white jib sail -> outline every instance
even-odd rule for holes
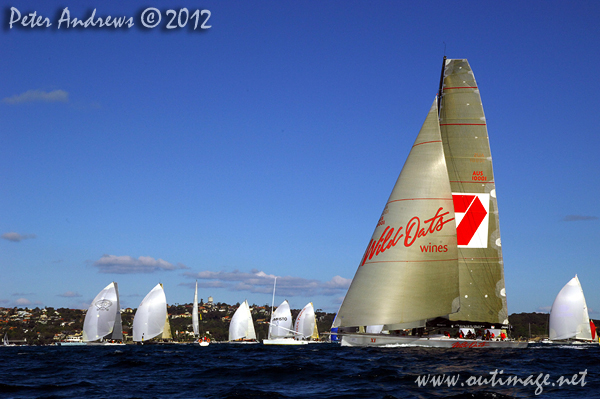
[[[293,333],[292,332],[292,317],[290,307],[288,301],[284,299],[284,302],[277,308],[273,314],[269,328],[269,339],[291,337]]]
[[[162,284],[158,284],[148,293],[139,306],[134,317],[133,326],[133,340],[139,342],[153,338],[163,333],[166,317],[167,319],[167,305],[166,298]]]
[[[229,341],[234,341],[242,339],[252,340],[256,339],[256,335],[250,310],[247,300],[238,307],[231,320],[229,328]]]
[[[198,291],[197,280],[196,282],[193,307],[192,316],[192,320],[194,336],[197,337],[199,334],[199,329],[198,308]]]
[[[116,283],[112,282],[102,290],[93,300],[87,311],[83,327],[83,341],[87,342],[96,341],[112,333],[115,327],[115,322],[119,317],[119,329],[120,327],[120,313]]]
[[[592,338],[588,312],[582,288],[577,276],[574,276],[561,290],[558,294],[552,306],[549,323],[549,336],[550,340],[559,340],[575,338],[585,340],[591,340]]]
[[[314,308],[312,302],[304,307],[299,314],[296,320],[294,328],[295,333],[295,338],[299,340],[302,339],[307,339],[313,337],[316,326],[316,321]]]

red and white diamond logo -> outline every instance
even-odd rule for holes
[[[457,242],[459,248],[487,248],[488,244],[489,212],[489,194],[475,194],[465,193],[453,194],[453,199],[457,228]]]

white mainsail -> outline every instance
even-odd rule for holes
[[[238,308],[232,317],[229,328],[229,341],[248,340],[256,340],[256,335],[251,313],[247,300],[245,300]]]
[[[295,338],[299,340],[302,339],[309,339],[318,340],[319,336],[316,322],[316,318],[313,304],[311,302],[306,305],[299,313],[294,326]]]
[[[133,340],[136,342],[142,342],[158,336],[165,332],[165,326],[168,322],[167,305],[166,298],[162,284],[159,283],[150,291],[142,301],[139,306],[134,317],[133,326]],[[168,335],[170,335],[170,327],[168,327]]]
[[[121,317],[117,282],[112,282],[107,286],[95,297],[87,311],[83,327],[83,341],[88,342],[97,341],[101,339],[123,340]]]
[[[361,326],[385,324],[391,330],[397,324],[414,322],[446,315],[457,311],[459,307],[459,293],[456,228],[452,196],[439,128],[437,106],[434,101],[379,220],[374,233],[332,327]]]
[[[276,309],[272,316],[268,334],[269,339],[283,338],[292,337],[292,316],[289,304],[287,300],[284,300],[282,304]]]
[[[558,294],[552,306],[549,322],[549,336],[550,340],[563,340],[570,339],[587,340],[592,341],[592,335],[588,311],[582,288],[577,275],[565,285]]]
[[[508,317],[501,246],[498,211],[492,160],[486,122],[479,90],[469,63],[466,59],[444,59],[440,97],[439,124],[444,147],[444,152],[453,198],[457,227],[459,280],[460,288],[460,311],[449,316],[451,320],[458,321],[508,324]]]
[[[196,338],[199,334],[199,329],[198,308],[198,289],[197,280],[196,282],[194,298],[192,314],[192,318],[193,332]]]

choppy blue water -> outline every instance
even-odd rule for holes
[[[524,398],[528,397],[577,398],[600,398],[599,346],[573,347],[535,347],[517,350],[493,349],[466,350],[426,348],[347,348],[332,344],[314,344],[297,347],[274,347],[259,345],[213,344],[207,347],[175,345],[100,347],[0,347],[0,398],[387,398]],[[431,376],[444,377],[442,386],[433,386]],[[519,377],[522,381],[509,386],[505,380],[509,376]],[[576,385],[558,384],[560,376],[566,377]],[[424,382],[429,374],[430,378],[426,386],[419,386],[418,379]],[[490,374],[497,369],[496,380]]]

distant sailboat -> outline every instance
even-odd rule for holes
[[[192,321],[194,337],[198,339],[199,333],[199,328],[198,307],[198,288],[197,281],[196,281],[194,298],[192,314]]]
[[[229,343],[250,343],[254,344],[257,343],[256,338],[256,334],[250,309],[246,299],[238,308],[232,317],[229,328]]]
[[[7,333],[5,333],[3,340],[3,346],[17,346],[14,344],[10,344],[9,342]]]
[[[268,345],[298,345],[307,344],[307,341],[300,341],[293,339],[294,333],[292,329],[292,316],[289,304],[287,300],[284,300],[280,306],[273,312],[276,282],[276,277],[275,279],[273,293],[272,309],[270,322],[269,324],[268,339],[263,340],[263,344]]]
[[[157,284],[146,296],[142,301],[139,306],[134,317],[133,326],[133,341],[143,343],[153,338],[172,339],[170,325],[167,312],[167,305],[166,298],[162,284]]]
[[[198,297],[197,290],[198,292],[197,280],[196,282],[193,307],[192,316],[192,321],[194,336],[197,344],[201,346],[209,346],[210,340],[206,337],[201,338],[203,339],[198,339],[199,335],[199,324],[198,301]]]
[[[300,312],[298,316],[294,325],[295,337],[296,340],[306,340],[310,342],[314,342],[319,340],[319,336],[314,308],[312,302],[304,307]]]
[[[595,327],[589,318],[588,310],[582,288],[577,275],[565,285],[558,294],[552,306],[549,321],[549,339],[553,342],[559,341],[576,343],[597,341],[595,334]]]
[[[473,73],[466,59],[444,59],[439,92],[431,107],[381,215],[354,278],[332,326],[337,327],[343,346],[372,346],[403,345],[464,348],[502,347],[527,347],[527,342],[453,339],[441,334],[420,336],[416,331],[424,332],[427,327],[433,329],[475,326],[488,329],[507,328],[508,317],[495,185],[487,129],[479,92]],[[365,325],[377,330],[383,325],[382,333],[366,333]]]
[[[93,300],[87,311],[83,327],[83,342],[98,344],[122,344],[123,339],[122,324],[118,290],[118,286],[116,282],[112,282],[102,290]]]

